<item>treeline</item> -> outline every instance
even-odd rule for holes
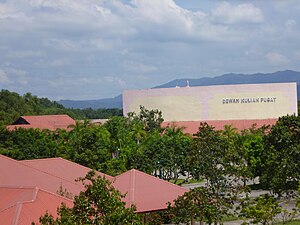
[[[282,116],[273,127],[252,128],[239,132],[235,128],[227,126],[221,132],[205,123],[201,124],[197,133],[192,137],[183,133],[182,129],[174,127],[161,128],[162,119],[161,112],[154,110],[148,110],[142,107],[139,114],[132,113],[127,117],[113,117],[106,123],[102,125],[91,125],[87,122],[76,124],[71,132],[60,130],[53,132],[46,130],[42,131],[35,129],[20,129],[10,132],[3,127],[0,132],[0,153],[19,160],[53,157],[61,157],[111,175],[115,175],[133,168],[158,176],[166,180],[177,180],[181,175],[187,179],[206,179],[209,184],[228,182],[228,177],[232,178],[235,182],[239,181],[243,183],[256,177],[260,177],[260,185],[278,194],[282,194],[297,189],[300,176],[300,116]]]
[[[282,196],[287,197],[297,193],[300,177],[300,117],[295,115],[281,117],[273,127],[254,127],[241,131],[229,126],[225,126],[224,130],[219,131],[206,123],[201,123],[198,131],[193,137],[183,133],[182,129],[174,127],[161,128],[163,120],[161,112],[157,110],[148,110],[141,106],[140,114],[130,113],[128,117],[112,117],[104,125],[92,125],[87,122],[76,124],[70,132],[59,130],[54,132],[47,130],[41,131],[37,129],[18,129],[10,132],[3,127],[0,131],[0,153],[18,160],[54,157],[61,157],[91,168],[114,176],[130,169],[134,168],[159,177],[163,179],[175,182],[182,177],[188,181],[192,179],[205,181],[205,187],[195,188],[176,200],[173,206],[169,206],[172,217],[168,218],[161,217],[162,221],[172,221],[177,224],[189,221],[191,212],[201,221],[220,222],[225,214],[237,210],[239,215],[247,218],[251,218],[258,223],[267,224],[280,212],[288,213],[290,219],[300,214],[298,209],[292,213],[281,208],[277,199]],[[270,191],[271,195],[262,195],[255,199],[244,198],[242,194],[250,190],[247,181],[253,180],[259,177],[259,187]],[[297,201],[300,207],[300,194]],[[152,224],[160,224],[158,221]]]
[[[27,93],[22,96],[14,92],[11,92],[7,90],[0,90],[0,125],[7,125],[12,123],[19,117],[23,115],[39,115],[62,114],[67,114],[73,118],[78,120],[91,119],[96,119],[100,118],[104,119],[109,118],[113,116],[122,116],[122,110],[118,109],[97,109],[95,110],[90,108],[86,109],[68,109],[64,107],[60,104],[47,98],[39,98],[35,96],[30,93]]]

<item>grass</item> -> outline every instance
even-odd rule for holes
[[[170,182],[177,185],[187,184],[191,184],[203,182],[205,180],[203,179],[198,180],[194,179],[191,179],[186,182],[185,183],[185,179],[177,179],[176,183],[175,180],[171,180],[168,182]]]
[[[222,222],[227,222],[239,220],[243,220],[245,218],[241,217],[240,217],[232,215],[230,216],[225,216],[222,218]]]
[[[282,223],[278,223],[275,225],[300,225],[300,220],[296,220],[289,222],[285,223],[285,224],[281,222]]]

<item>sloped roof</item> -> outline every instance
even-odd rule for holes
[[[70,130],[69,126],[71,125],[75,125],[76,124],[75,120],[70,117],[67,115],[41,115],[39,116],[22,116],[17,120],[16,120],[14,124],[7,126],[8,131],[9,130],[13,130],[19,128],[31,128],[44,130],[42,129],[48,129],[54,131],[58,129],[61,129]]]
[[[57,218],[57,208],[62,204],[60,203],[65,203],[68,207],[72,207],[73,201],[69,199],[63,197],[40,189],[36,187],[6,187],[0,186],[0,218],[1,224],[10,225],[27,225],[33,222],[39,224],[39,217],[43,215],[47,212]]]
[[[45,159],[40,159],[28,160],[18,161],[21,163],[47,173],[61,178],[69,181],[74,182],[76,178],[83,177],[92,169],[81,165],[64,159],[62,158],[47,158]],[[107,179],[112,181],[113,177],[103,173],[96,171],[96,175],[103,176],[107,178]]]
[[[0,154],[0,184],[2,185],[16,187],[25,186],[35,186],[42,189],[50,192],[55,193],[59,190],[60,186],[70,192],[73,196],[79,194],[80,191],[84,190],[84,187],[80,183],[67,179],[42,171],[20,162],[4,156]]]
[[[126,172],[122,174],[117,176],[113,186],[117,189],[123,194],[127,193],[125,198],[123,199],[128,207],[133,204],[135,204],[137,208],[136,212],[148,212],[153,211],[162,210],[167,208],[167,203],[171,202],[179,196],[184,194],[187,190],[181,187],[155,177],[134,169]]]
[[[212,126],[217,130],[223,130],[225,125],[230,125],[240,131],[242,130],[251,128],[255,123],[257,129],[265,125],[271,125],[271,126],[275,125],[278,119],[257,119],[255,120],[220,120],[200,121],[187,121],[167,122],[163,122],[162,126],[165,127],[169,126],[174,127],[178,127],[183,128],[184,133],[190,134],[192,135],[198,132],[198,128],[199,128],[201,122],[205,122]]]

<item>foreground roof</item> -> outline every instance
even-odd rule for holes
[[[41,115],[39,116],[22,116],[18,119],[11,125],[7,126],[8,131],[9,130],[13,130],[18,128],[22,128],[29,129],[27,128],[39,129],[43,130],[44,129],[48,129],[54,131],[58,129],[61,129],[70,130],[70,125],[74,125],[76,124],[75,120],[70,117],[67,115]]]
[[[271,126],[275,125],[278,119],[258,119],[254,120],[220,120],[200,121],[187,121],[167,122],[163,122],[162,126],[165,127],[169,126],[183,128],[183,132],[192,135],[197,133],[201,122],[205,122],[212,126],[217,130],[223,130],[225,125],[229,125],[236,129],[240,131],[242,130],[251,128],[254,124],[255,125],[257,129],[265,125],[269,125]]]
[[[55,217],[58,208],[62,202],[71,208],[73,201],[57,195],[57,193],[61,188],[73,197],[85,189],[80,182],[74,181],[79,177],[84,177],[91,169],[61,158],[45,159],[17,161],[0,154],[0,224],[15,225],[31,224],[32,221],[38,222],[39,217],[47,211]],[[110,176],[96,171],[97,175],[103,176],[111,180],[114,178]]]
[[[56,194],[61,187],[73,196],[77,195],[85,189],[82,184],[74,181],[76,178],[85,176],[90,169],[61,158],[31,160],[17,161],[0,154],[0,222],[5,221],[5,224],[30,224],[44,214],[47,209],[49,213],[55,216],[57,207],[63,202],[67,202],[68,207],[73,201],[64,198]],[[114,178],[108,175],[98,172],[97,174],[105,177],[113,182],[113,186],[123,194],[127,194],[123,201],[125,201],[127,208],[134,204],[137,208],[136,212],[149,212],[167,209],[167,203],[171,202],[179,196],[184,194],[187,190],[183,188],[137,170],[133,169]]]
[[[126,172],[122,174],[117,176],[113,186],[117,189],[123,194],[126,194],[125,199],[122,200],[126,202],[127,207],[134,205],[137,207],[136,212],[147,212],[154,211],[163,210],[167,208],[167,203],[171,202],[179,196],[184,194],[187,190],[184,188],[168,182],[134,169]]]
[[[66,190],[74,196],[80,193],[85,188],[79,183],[74,181],[70,181],[70,179],[65,179],[61,177],[42,171],[28,165],[26,165],[20,162],[2,155],[0,155],[0,185],[10,186],[15,187],[19,187],[21,186],[26,187],[31,186],[29,187],[35,186],[44,190],[54,193],[56,193],[59,189],[61,187]]]
[[[63,203],[67,205],[68,207],[72,207],[73,201],[69,199],[63,197],[40,189],[36,187],[8,187],[0,186],[0,223],[7,225],[27,225],[33,222],[39,224],[39,217],[43,215],[47,212],[56,218],[57,216],[57,208]]]

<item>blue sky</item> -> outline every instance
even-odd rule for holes
[[[220,75],[226,73],[242,73],[271,72],[288,69],[300,71],[300,5],[298,0],[239,0],[232,1],[202,0],[129,0],[0,0],[0,88],[23,94],[27,92],[54,100],[67,99],[97,99],[117,96],[125,89],[136,89],[149,88],[179,78],[197,78]]]

